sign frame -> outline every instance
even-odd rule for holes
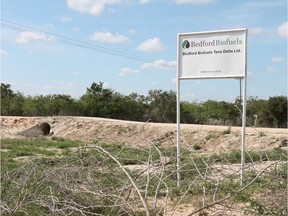
[[[181,177],[180,173],[181,171],[180,160],[181,162],[180,144],[181,140],[180,121],[180,80],[207,79],[213,79],[234,78],[238,78],[243,79],[243,97],[242,101],[243,105],[242,112],[242,128],[241,151],[241,159],[240,180],[242,186],[244,179],[245,157],[245,141],[246,119],[246,103],[247,81],[247,36],[248,28],[243,28],[241,29],[234,29],[211,31],[200,32],[184,33],[179,33],[177,36],[177,75],[176,79],[177,101],[177,135],[176,139],[177,145],[177,156],[176,160],[177,180],[177,185],[180,186]],[[240,68],[241,74],[237,73],[233,74],[234,73],[215,75],[211,74],[205,75],[199,75],[199,74],[187,76],[182,76],[183,68],[183,61],[181,57],[182,52],[183,37],[190,37],[206,35],[211,36],[216,36],[218,35],[226,37],[229,35],[242,34],[243,44],[241,56],[241,64],[238,64],[237,67],[241,66],[243,68]],[[216,55],[213,51],[211,56]],[[213,41],[210,41],[210,45],[212,45]],[[202,42],[198,42],[199,47]],[[203,38],[199,40],[205,41]],[[217,64],[217,58],[216,60],[216,66]],[[198,55],[196,53],[194,56]],[[222,67],[225,68],[225,66]]]
[[[228,30],[224,30],[200,32],[186,33],[178,33],[178,61],[179,67],[177,76],[182,79],[225,78],[241,78],[245,76],[245,72],[238,66],[245,67],[246,41],[246,35],[247,29],[232,29]],[[229,69],[224,63],[230,60],[234,61],[233,64],[229,64]],[[202,74],[198,72],[198,67],[201,67],[200,70],[204,69],[206,73]],[[236,73],[234,72],[231,73],[232,70],[241,70]],[[241,62],[237,61],[237,58],[241,58]],[[209,60],[210,64],[206,64]],[[186,73],[186,75],[182,75],[182,73]],[[182,48],[181,53],[179,48]],[[195,70],[193,71],[187,71],[188,70]]]

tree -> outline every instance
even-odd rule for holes
[[[26,116],[37,116],[37,102],[36,98],[31,96],[27,96],[24,101],[23,108],[23,115]]]
[[[266,100],[261,99],[257,99],[257,97],[249,97],[247,101],[247,110],[246,114],[247,120],[247,125],[252,126],[256,126],[271,127],[271,116],[267,111],[268,101]]]
[[[76,109],[76,104],[74,100],[75,99],[72,99],[70,95],[60,94],[55,94],[51,95],[48,95],[47,98],[45,105],[45,107],[49,115],[73,115],[76,113],[77,113]]]
[[[273,118],[275,127],[282,128],[286,128],[287,126],[287,97],[285,96],[278,96],[274,97],[270,97],[268,101],[268,111],[271,115]]]
[[[10,98],[10,115],[17,116],[22,116],[23,114],[23,107],[25,99],[22,93],[18,92],[17,91],[14,96]]]
[[[151,90],[148,93],[148,98],[147,98],[150,105],[150,112],[151,120],[155,122],[166,122],[175,123],[176,121],[176,95],[175,91],[152,90]]]
[[[1,83],[1,115],[14,115],[16,116],[23,115],[23,111],[24,97],[22,93],[18,92],[14,93],[12,89],[10,84]]]
[[[107,117],[111,112],[110,106],[113,93],[114,92],[110,89],[105,89],[102,82],[97,83],[93,82],[90,88],[87,88],[86,94],[83,95],[80,99],[80,104],[82,107],[82,113],[87,116]]]
[[[181,123],[188,123],[199,124],[203,123],[202,120],[202,115],[200,114],[204,113],[201,111],[201,106],[195,102],[189,103],[191,102],[184,101],[180,103],[180,119]]]
[[[9,84],[1,83],[1,99],[3,99],[9,97],[13,97],[15,95],[13,91],[11,89],[11,85]]]
[[[1,115],[10,115],[10,99],[14,96],[14,92],[11,89],[11,85],[9,84],[1,83]]]

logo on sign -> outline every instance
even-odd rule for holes
[[[184,40],[182,44],[182,48],[185,49],[186,49],[190,48],[190,44],[188,40]]]

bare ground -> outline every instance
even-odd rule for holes
[[[142,147],[149,146],[151,142],[159,144],[163,146],[171,147],[176,146],[176,124],[151,123],[147,122],[135,122],[100,118],[63,116],[51,117],[15,117],[1,116],[1,138],[18,138],[17,133],[22,131],[37,124],[45,122],[49,123],[54,136],[75,140],[80,140],[86,142],[97,141],[110,143],[114,142],[137,147]],[[187,124],[181,124],[181,146],[185,148],[191,148],[196,144],[202,148],[199,152],[204,153],[227,152],[233,150],[239,150],[241,147],[241,141],[242,127],[231,127],[229,132],[228,126],[197,125]],[[246,150],[267,150],[281,146],[287,142],[287,129],[265,128],[256,128],[246,127]]]
[[[88,143],[92,141],[111,143],[119,143],[125,145],[137,147],[147,147],[153,143],[160,144],[165,147],[176,147],[176,124],[168,124],[144,122],[135,122],[100,118],[82,117],[59,116],[51,117],[19,117],[1,116],[1,139],[8,138],[21,138],[18,133],[40,123],[46,122],[51,125],[52,136],[61,137],[74,140],[80,140]],[[181,147],[192,149],[195,144],[199,145],[201,148],[197,153],[207,154],[228,152],[241,149],[241,141],[242,127],[237,127],[202,125],[181,124]],[[246,127],[246,150],[257,150],[269,150],[278,147],[287,149],[287,129],[263,128],[256,128]],[[185,215],[196,210],[192,203],[180,205],[176,208],[173,207],[176,203],[168,199],[167,215]],[[206,211],[206,213],[198,215],[244,215],[240,205],[235,203],[235,208],[230,210],[221,205],[213,206],[218,208],[216,212]],[[219,167],[214,167],[216,172],[219,168],[225,175],[225,170],[238,172],[240,164],[229,168],[223,166]],[[256,166],[269,166],[266,164],[253,164]]]

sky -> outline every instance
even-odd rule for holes
[[[109,88],[125,95],[135,92],[146,96],[149,90],[160,89],[167,91],[176,91],[177,57],[177,34],[182,33],[248,28],[247,53],[247,96],[265,99],[275,96],[287,95],[287,0],[281,0],[106,0],[1,0],[1,82],[11,84],[12,90],[28,95],[68,94],[77,99],[83,95],[93,82],[103,82],[105,88]],[[239,79],[217,79],[183,80],[180,83],[181,100],[199,102],[208,100],[229,101],[233,102],[243,88]]]

